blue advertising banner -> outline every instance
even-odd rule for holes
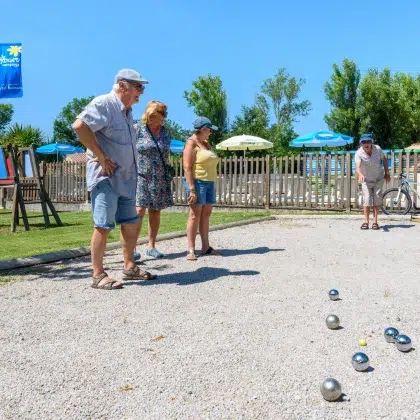
[[[12,43],[10,44],[0,44],[0,98],[17,98],[23,96],[21,64],[22,43]]]

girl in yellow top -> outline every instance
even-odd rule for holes
[[[202,244],[202,255],[220,255],[217,251],[212,248],[209,243],[209,221],[215,199],[215,183],[217,176],[217,169],[218,157],[212,150],[207,138],[217,129],[207,117],[198,117],[194,123],[194,134],[187,140],[183,155],[183,163],[185,175],[185,187],[188,196],[187,201],[190,207],[189,218],[187,224],[188,252],[187,255],[187,260],[196,260],[195,249],[195,245],[197,228],[199,228]]]

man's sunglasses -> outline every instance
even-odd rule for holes
[[[145,88],[144,84],[124,79],[125,81],[131,85],[137,90],[141,92],[144,92]]]
[[[365,145],[368,144],[372,144],[372,141],[370,140],[365,140],[361,141],[361,144]]]

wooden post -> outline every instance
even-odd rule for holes
[[[418,165],[418,153],[416,152],[414,152],[413,160],[414,174],[414,187],[416,192],[418,193],[417,177]],[[417,194],[414,194],[414,199],[413,204],[414,202],[414,207],[417,208]]]
[[[323,153],[323,155],[321,155],[321,205],[324,209],[325,205],[325,179],[326,161],[326,157]]]
[[[313,165],[313,156],[312,152],[309,156],[309,170],[308,174],[309,186],[309,194],[307,204],[308,207],[312,207],[312,183]]]
[[[232,171],[232,157],[229,157],[229,166],[228,164],[229,172],[228,182],[227,201],[230,206],[232,203],[232,186],[233,182]]]
[[[273,206],[277,206],[277,158],[275,155],[273,158],[273,172],[272,170],[273,176],[273,198],[272,203],[273,201]]]
[[[281,155],[279,158],[279,206],[282,206],[283,186],[283,158]]]
[[[12,214],[11,231],[14,232],[16,231],[16,227],[19,223],[19,206],[21,212],[24,225],[26,231],[30,230],[26,211],[24,202],[17,161],[17,149],[12,147],[13,146],[8,146],[9,157],[12,164],[12,168],[15,185],[14,190],[13,197]]]
[[[252,207],[253,203],[253,196],[254,190],[253,186],[254,180],[254,157],[250,158],[251,169],[250,170],[250,204]]]
[[[241,155],[239,158],[239,203],[242,205],[246,200],[246,194],[245,196],[245,200],[243,199],[244,195],[244,189],[243,191],[244,185],[244,178],[243,174],[244,170],[243,164],[244,166],[243,158]]]
[[[291,184],[290,188],[291,192],[291,205],[294,206],[295,204],[294,195],[295,197],[295,155],[292,155],[291,160]]]
[[[319,170],[319,154],[318,151],[315,155],[315,208],[318,208],[319,202],[318,204],[319,198],[319,174],[318,176]]]
[[[268,211],[270,209],[271,195],[271,191],[270,178],[271,174],[270,163],[270,155],[266,155],[265,162],[265,207]]]
[[[37,187],[39,191],[42,210],[44,215],[44,221],[46,222],[46,226],[49,226],[49,219],[48,215],[47,204],[58,226],[62,226],[62,222],[51,201],[43,186],[39,173],[39,166],[35,156],[35,148],[33,145],[29,150],[30,158],[32,165],[33,174],[36,181]]]
[[[237,168],[238,162],[236,154],[233,159],[233,172],[232,176],[233,178],[233,182],[232,186],[233,188],[233,202],[236,206],[237,202]],[[231,203],[232,205],[232,200]]]
[[[260,178],[260,173],[259,166],[260,160],[257,156],[257,158],[255,158],[256,165],[255,166],[255,190],[255,203],[258,207],[259,204],[260,198],[260,192],[259,194],[260,186],[259,180]]]
[[[286,207],[288,204],[288,187],[289,169],[289,157],[290,156],[286,155],[285,160],[285,166],[284,185],[284,192],[285,190],[284,203]]]
[[[349,212],[351,211],[351,183],[352,179],[351,174],[351,155],[348,151],[346,154],[346,166],[347,182],[346,203],[346,211]]]
[[[249,189],[248,184],[249,163],[249,158],[245,157],[244,160],[244,181],[243,179],[245,190],[245,205],[247,206],[249,205],[248,194]]]
[[[304,208],[306,205],[307,178],[307,157],[305,152],[303,155],[303,168],[302,172],[303,176],[302,181],[303,185],[302,186],[302,204]]]

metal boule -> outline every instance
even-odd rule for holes
[[[396,337],[395,342],[397,349],[402,352],[406,352],[412,349],[412,344],[411,340],[408,336],[401,334]]]
[[[330,300],[334,301],[339,299],[339,294],[338,290],[334,289],[331,289],[328,293]]]
[[[321,385],[320,389],[322,395],[325,400],[330,401],[335,401],[339,399],[342,393],[341,385],[340,384],[336,379],[332,378],[326,378]]]
[[[395,343],[395,339],[399,334],[398,330],[392,327],[388,327],[390,328],[386,328],[384,332],[384,336],[387,342],[390,343]]]
[[[326,324],[329,329],[336,329],[340,326],[340,322],[338,316],[334,315],[328,315],[326,319]]]
[[[352,364],[355,370],[360,372],[365,371],[369,368],[369,359],[367,355],[362,352],[358,352],[353,355],[352,360]]]

